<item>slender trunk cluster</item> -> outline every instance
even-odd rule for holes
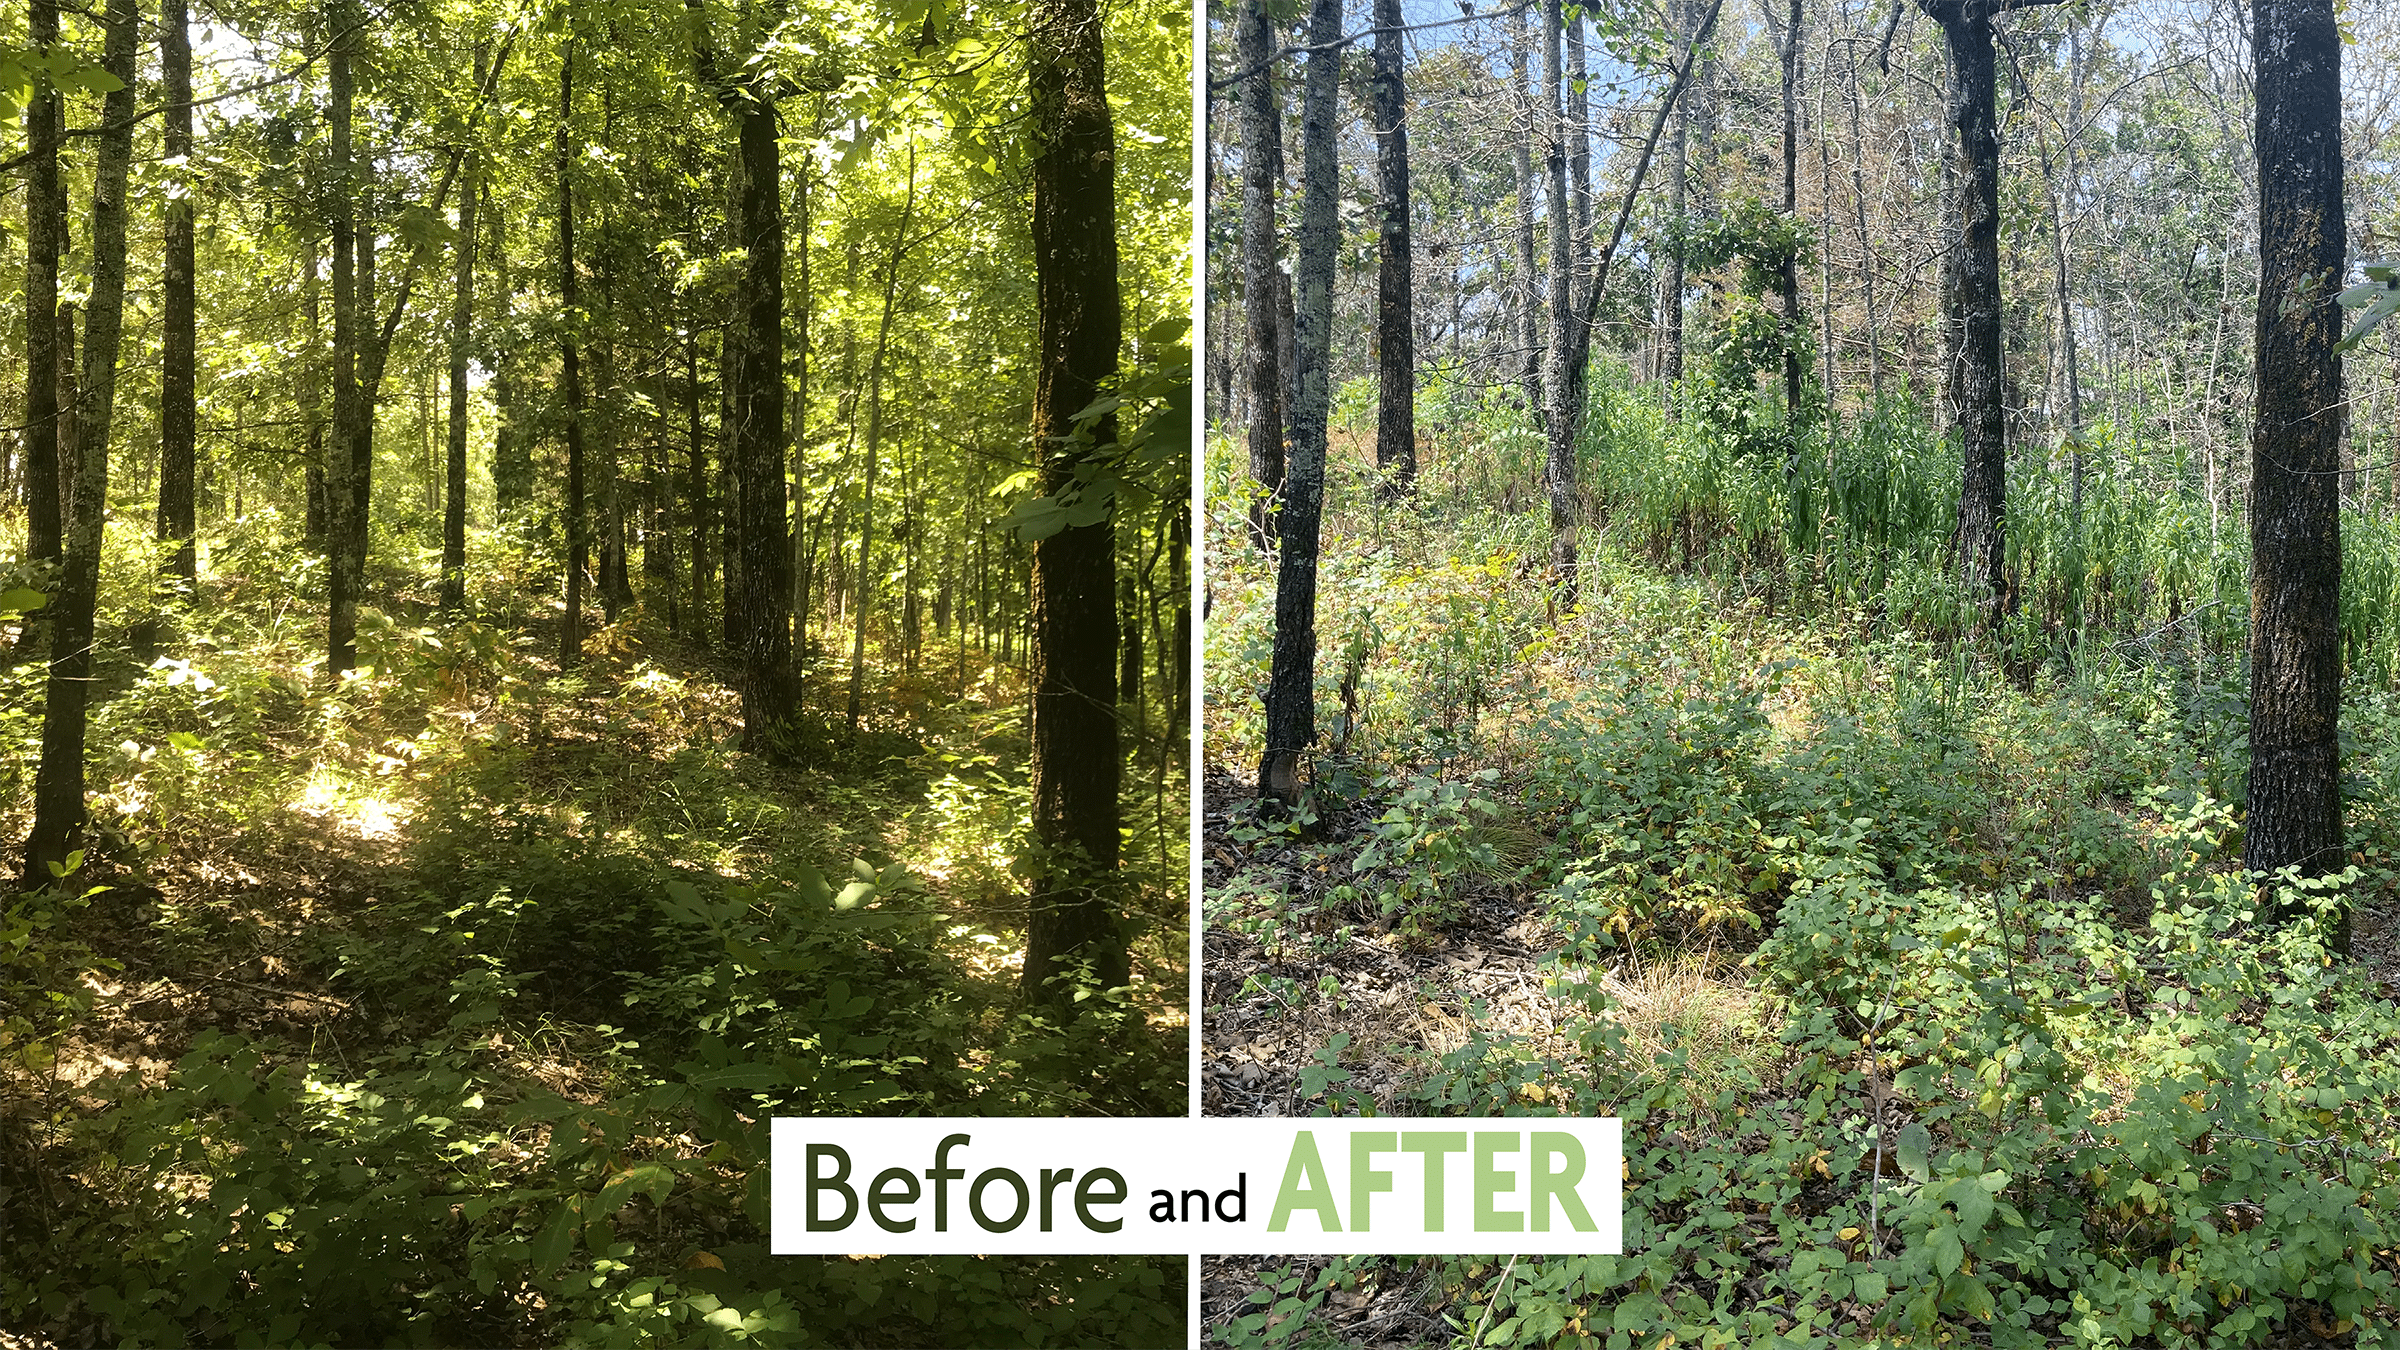
[[[91,274],[74,451],[62,461],[69,491],[64,517],[63,565],[48,627],[51,649],[45,688],[45,710],[23,878],[29,888],[50,881],[53,865],[63,869],[78,846],[85,819],[85,731],[94,672],[93,645],[119,355],[122,341],[127,258],[126,200],[132,153],[133,81],[139,17],[134,0],[107,0],[103,68],[120,83],[102,104],[102,123],[112,128],[98,137],[90,215]]]

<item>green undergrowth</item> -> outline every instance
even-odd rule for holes
[[[224,572],[202,606],[178,608],[172,656],[146,668],[108,648],[93,723],[95,829],[77,872],[0,913],[0,1323],[69,1343],[144,1345],[1017,1345],[1181,1343],[1184,1312],[1180,1259],[779,1257],[767,1252],[767,1126],[773,1115],[1157,1114],[1183,1109],[1181,859],[1128,834],[1141,983],[1091,995],[1069,1022],[1025,1011],[1015,992],[1023,882],[1011,871],[1026,815],[1024,706],[1014,672],[937,644],[918,678],[877,667],[864,727],[810,719],[780,766],[740,750],[738,701],[704,659],[639,612],[596,635],[580,669],[561,675],[497,599],[475,620],[439,620],[401,603],[361,618],[364,673],[332,689],[316,676],[302,562],[251,543],[253,570]],[[36,666],[0,671],[0,779],[22,801],[40,720]]]
[[[1243,861],[1207,898],[1207,919],[1273,955],[1289,1026],[1343,1004],[1342,948],[1376,931],[1405,948],[1459,934],[1466,902],[1499,888],[1521,898],[1552,936],[1535,964],[1547,1018],[1463,996],[1471,1028],[1447,1050],[1346,1039],[1324,1064],[1406,1059],[1405,1083],[1369,1093],[1338,1068],[1303,1086],[1317,1111],[1471,1115],[1616,1115],[1627,1122],[1624,1256],[1361,1258],[1270,1273],[1211,1339],[1234,1346],[1345,1344],[1347,1290],[1408,1284],[1460,1345],[2201,1347],[2277,1344],[2304,1334],[2365,1346],[2400,1336],[2400,1031],[2383,940],[2400,882],[2400,706],[2372,680],[2355,681],[2344,717],[2350,867],[2332,879],[2255,887],[2238,870],[2247,767],[2241,672],[2211,648],[2085,633],[2071,665],[1958,641],[1883,593],[1794,599],[1739,568],[1688,567],[1645,527],[1587,531],[1583,607],[1562,619],[1547,608],[1537,521],[1438,496],[1421,508],[1370,508],[1356,464],[1340,468],[1320,579],[1320,749],[1309,796],[1290,814],[1237,812],[1227,837]],[[1225,507],[1212,540],[1209,755],[1243,778],[1253,767],[1274,580]],[[2356,907],[2360,960],[2336,960],[2324,945],[2335,904]]]

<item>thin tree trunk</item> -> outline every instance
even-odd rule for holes
[[[1265,706],[1266,732],[1258,779],[1259,795],[1296,803],[1301,787],[1300,758],[1314,740],[1315,601],[1330,400],[1329,368],[1335,252],[1338,240],[1336,126],[1340,30],[1341,0],[1312,0],[1303,104],[1303,200],[1298,253],[1295,356],[1299,382],[1285,500],[1281,515],[1273,652]]]
[[[786,621],[791,587],[785,501],[782,275],[785,251],[776,106],[762,80],[742,106],[737,147],[743,165],[740,222],[746,259],[741,341],[743,385],[738,409],[741,524],[744,676],[742,694],[746,744],[755,752],[770,751],[777,728],[792,711],[790,632]]]
[[[1543,100],[1540,108],[1549,219],[1548,366],[1544,379],[1552,401],[1543,419],[1547,436],[1544,478],[1552,537],[1551,578],[1562,602],[1561,612],[1572,608],[1576,594],[1577,534],[1576,436],[1580,409],[1570,406],[1578,383],[1570,377],[1568,363],[1588,347],[1577,340],[1570,233],[1565,224],[1571,219],[1561,87],[1563,11],[1561,0],[1546,0],[1539,10],[1543,24]]]
[[[197,583],[194,490],[196,454],[196,326],[194,274],[194,208],[189,190],[170,196],[165,208],[164,237],[160,477],[156,527],[158,540],[175,544],[171,555],[162,562],[162,578],[188,591]],[[186,20],[186,0],[163,0],[161,50],[164,85],[164,148],[170,160],[188,164],[193,151],[191,95],[191,49]]]
[[[1664,174],[1665,208],[1671,234],[1660,268],[1657,307],[1659,335],[1658,379],[1672,387],[1681,381],[1683,372],[1684,245],[1690,113],[1686,105],[1679,104],[1673,113]],[[1678,24],[1689,20],[1688,0],[1674,0]],[[1670,411],[1676,406],[1670,394]]]
[[[90,222],[92,282],[89,298],[77,449],[72,461],[61,582],[49,626],[52,646],[46,681],[44,720],[23,878],[28,889],[47,883],[76,851],[86,816],[84,758],[88,702],[93,676],[93,641],[107,495],[109,451],[124,303],[127,246],[125,200],[130,171],[138,13],[134,0],[108,0],[104,68],[120,85],[103,102],[102,123],[116,128],[98,137]]]
[[[846,714],[848,728],[855,734],[863,713],[864,640],[871,604],[874,495],[883,425],[883,402],[879,394],[888,350],[891,322],[896,300],[896,278],[913,218],[916,182],[914,149],[910,150],[907,188],[899,231],[895,234],[874,351],[869,364],[867,458],[861,510],[860,544],[851,664]]]
[[[47,592],[59,583],[54,570],[63,563],[64,545],[58,388],[60,359],[58,292],[64,203],[57,154],[63,132],[63,100],[46,84],[38,88],[27,109],[28,135],[25,292],[26,364],[24,485],[28,519],[25,557],[35,565],[40,587]],[[29,45],[34,51],[48,53],[60,40],[58,0],[31,0],[28,30]],[[39,610],[24,616],[18,641],[18,653],[29,656],[43,649],[50,620]]]
[[[465,543],[467,484],[468,397],[467,378],[471,337],[478,181],[472,158],[460,199],[455,256],[455,290],[451,327],[448,376],[449,391],[446,457],[447,492],[444,511],[441,608],[454,613],[465,608]],[[481,88],[487,74],[488,44],[478,43],[474,58],[476,84]]]
[[[1269,548],[1275,526],[1276,502],[1285,481],[1285,379],[1279,298],[1289,294],[1279,263],[1275,202],[1280,157],[1281,119],[1275,95],[1272,60],[1277,39],[1264,0],[1246,0],[1238,19],[1238,62],[1253,73],[1244,81],[1240,95],[1243,142],[1242,249],[1250,398],[1247,438],[1251,476],[1265,491],[1250,515],[1252,540],[1262,549]]]
[[[1410,241],[1410,195],[1405,91],[1402,79],[1401,0],[1375,0],[1375,35],[1372,86],[1381,210],[1377,319],[1379,396],[1376,462],[1385,495],[1406,495],[1412,491],[1415,476],[1413,260]]]
[[[357,268],[356,186],[353,173],[353,79],[351,63],[358,41],[350,0],[330,0],[327,11],[328,26],[335,35],[329,54],[330,142],[328,172],[331,209],[333,317],[333,437],[326,460],[326,497],[328,509],[328,678],[337,681],[357,664],[355,638],[359,578],[351,563],[359,504],[354,481],[358,459],[353,446],[360,430],[358,372],[360,301]]]
[[[561,626],[559,665],[570,670],[580,663],[583,643],[583,586],[588,554],[588,530],[585,505],[584,393],[577,342],[578,290],[574,251],[571,129],[573,109],[574,42],[570,39],[564,46],[560,79],[559,115],[555,135],[558,217],[559,293],[563,322],[560,330],[562,399],[567,460],[563,509],[566,544],[565,609]]]
[[[2335,871],[2344,863],[2338,720],[2341,692],[2339,604],[2341,557],[2338,487],[2343,367],[2334,347],[2343,323],[2333,299],[2345,276],[2347,243],[2340,136],[2340,40],[2332,0],[2258,0],[2253,41],[2260,196],[2261,279],[2257,310],[2256,415],[2252,439],[2251,750],[2244,865],[2261,874],[2290,866],[2311,877]],[[2349,950],[2347,914],[2333,937],[2339,951]]]
[[[1525,10],[1518,10],[1511,22],[1512,93],[1519,107],[1523,134],[1513,137],[1512,154],[1516,179],[1516,228],[1518,283],[1515,289],[1518,304],[1521,381],[1528,410],[1537,421],[1544,417],[1547,406],[1543,385],[1544,358],[1538,312],[1541,283],[1535,243],[1534,212],[1535,183],[1531,152],[1537,114],[1529,67],[1530,32]]]

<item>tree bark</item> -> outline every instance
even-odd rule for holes
[[[1243,272],[1250,398],[1247,438],[1251,477],[1266,490],[1251,514],[1251,538],[1261,550],[1271,547],[1278,501],[1286,476],[1285,376],[1278,298],[1289,293],[1279,263],[1275,192],[1279,175],[1281,128],[1273,72],[1276,37],[1265,0],[1246,0],[1238,18],[1238,62],[1252,73],[1241,88]]]
[[[103,67],[120,85],[103,100],[102,122],[117,128],[98,137],[89,228],[92,266],[76,450],[71,460],[61,579],[50,622],[51,658],[47,669],[44,719],[23,877],[28,890],[47,883],[78,847],[86,817],[84,756],[89,693],[93,678],[93,637],[106,507],[111,429],[124,304],[127,247],[126,194],[130,172],[138,11],[134,0],[108,0]]]
[[[869,363],[867,453],[866,473],[862,491],[860,541],[851,666],[846,714],[848,727],[855,734],[863,713],[864,642],[871,603],[873,577],[872,558],[875,489],[883,430],[883,403],[880,396],[881,378],[886,366],[892,319],[896,302],[896,280],[912,221],[916,192],[915,157],[912,149],[900,228],[893,241],[875,347]]]
[[[478,176],[471,148],[459,206],[455,253],[455,281],[448,368],[449,392],[446,445],[442,572],[440,602],[442,609],[456,614],[465,604],[465,543],[467,484],[467,379],[472,331],[472,318]],[[473,59],[477,87],[484,85],[488,61],[488,46],[479,42]]]
[[[1561,90],[1563,10],[1561,0],[1546,0],[1540,9],[1543,22],[1543,97],[1540,132],[1545,151],[1549,250],[1547,365],[1544,381],[1551,399],[1543,420],[1547,437],[1544,476],[1552,538],[1551,577],[1561,615],[1574,607],[1577,589],[1577,525],[1576,442],[1581,410],[1576,404],[1580,382],[1572,378],[1568,364],[1589,348],[1573,331],[1579,318],[1574,301],[1565,127]]]
[[[1962,474],[1958,545],[1963,590],[1983,629],[1995,628],[2008,603],[2004,567],[2006,435],[2003,405],[2001,305],[1999,258],[1999,145],[1995,111],[1995,59],[1992,19],[2003,7],[1981,0],[1919,0],[1920,7],[1941,26],[1950,59],[1946,114],[1951,134],[1947,156],[1954,169],[1950,211],[1957,232],[1949,322],[1958,342],[1947,368],[1948,403],[1961,444]]]
[[[64,200],[58,165],[58,149],[63,131],[63,99],[47,85],[38,88],[27,109],[28,136],[25,291],[26,366],[24,487],[28,513],[26,555],[45,591],[56,586],[55,569],[63,562],[62,477],[60,460],[59,349],[58,291]],[[29,15],[29,47],[46,54],[60,41],[58,0],[33,0]],[[24,617],[18,641],[18,652],[29,656],[43,649],[49,620],[38,610]]]
[[[160,481],[156,521],[157,539],[175,545],[162,564],[162,579],[188,590],[196,584],[195,504],[196,432],[196,331],[194,209],[189,187],[169,197],[164,214]],[[191,96],[191,52],[185,0],[163,0],[161,50],[164,85],[164,148],[169,159],[188,165],[194,148]]]
[[[360,429],[358,372],[360,301],[357,271],[358,232],[353,174],[353,79],[351,63],[358,39],[349,0],[329,0],[326,20],[334,36],[329,54],[329,178],[333,327],[333,432],[326,461],[328,612],[328,678],[337,681],[356,665],[356,609],[363,556],[355,570],[352,562],[359,503],[354,481],[358,459],[354,447]]]
[[[1032,730],[1032,834],[1039,865],[1033,885],[1021,984],[1027,999],[1071,1011],[1074,965],[1087,962],[1101,987],[1122,986],[1130,976],[1128,942],[1118,898],[1120,762],[1116,703],[1113,520],[1062,529],[1034,545],[1031,600],[1035,623]],[[1038,0],[1033,9],[1030,85],[1033,123],[1043,139],[1033,166],[1033,220],[1040,360],[1031,433],[1045,495],[1067,489],[1088,444],[1109,445],[1117,439],[1113,413],[1078,435],[1075,416],[1114,381],[1121,334],[1115,223],[1113,122],[1107,105],[1101,18],[1096,0]]]
[[[1671,387],[1681,381],[1683,370],[1684,223],[1686,214],[1689,113],[1688,105],[1679,103],[1672,115],[1666,160],[1662,170],[1666,212],[1672,235],[1660,267],[1656,308],[1659,341],[1658,378]],[[1675,0],[1677,22],[1688,22],[1688,0]]]
[[[1314,740],[1315,605],[1330,396],[1329,372],[1333,276],[1338,239],[1336,129],[1339,51],[1329,46],[1340,38],[1341,0],[1312,0],[1303,104],[1303,199],[1298,252],[1295,347],[1298,392],[1292,425],[1291,456],[1281,517],[1273,653],[1265,706],[1266,732],[1257,785],[1261,796],[1296,803],[1301,788],[1300,758]]]
[[[1511,22],[1512,93],[1521,109],[1522,134],[1513,139],[1512,154],[1516,178],[1517,204],[1515,232],[1519,275],[1517,288],[1521,380],[1528,410],[1537,421],[1544,417],[1547,405],[1543,385],[1544,358],[1538,309],[1541,282],[1535,242],[1534,213],[1535,182],[1531,157],[1537,112],[1531,84],[1528,46],[1531,40],[1525,10],[1518,10]]]
[[[573,107],[574,42],[563,43],[558,122],[555,133],[555,166],[557,179],[561,370],[564,435],[567,452],[565,495],[562,505],[566,543],[565,609],[561,626],[559,664],[562,670],[574,668],[580,661],[584,636],[583,589],[589,549],[585,497],[584,395],[577,336],[580,319],[574,241],[571,128]]]
[[[2340,136],[2340,43],[2332,0],[2260,0],[2255,9],[2256,141],[2260,178],[2261,273],[2256,326],[2256,418],[2252,435],[2251,750],[2244,864],[2259,873],[2295,866],[2306,876],[2338,870],[2344,862],[2338,719],[2341,691],[2339,596],[2341,568],[2338,486],[2343,364],[2333,349],[2343,326],[2334,298],[2345,276],[2347,243]],[[2338,948],[2348,952],[2347,914],[2335,936]]]
[[[1402,75],[1402,18],[1399,0],[1376,0],[1372,88],[1381,212],[1377,321],[1379,395],[1376,458],[1383,493],[1396,497],[1412,492],[1415,478],[1413,262],[1410,239],[1410,200],[1405,92]]]

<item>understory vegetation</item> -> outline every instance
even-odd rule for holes
[[[549,561],[505,531],[477,537],[467,617],[435,616],[433,555],[418,540],[385,539],[384,609],[361,613],[361,669],[332,686],[321,677],[320,560],[268,510],[211,541],[201,596],[168,616],[184,654],[137,666],[120,640],[149,594],[102,594],[88,841],[67,878],[0,909],[0,1324],[65,1345],[1020,1345],[1181,1343],[1185,1283],[1179,1259],[770,1257],[765,1163],[771,1115],[1154,1115],[1183,1109],[1184,874],[1181,776],[1157,749],[1165,706],[1126,705],[1144,772],[1127,776],[1126,901],[1137,917],[1133,985],[1090,997],[1076,1018],[1030,1008],[1017,989],[1026,883],[1010,870],[1026,832],[1027,693],[1020,668],[960,625],[923,636],[921,661],[871,643],[861,729],[809,712],[796,724],[806,752],[776,764],[741,751],[733,672],[638,605],[591,637],[578,670],[558,671]],[[0,836],[21,837],[42,712],[41,662],[0,672]],[[132,528],[110,534],[109,579],[154,576],[146,541]]]
[[[2093,473],[2078,495],[2064,461],[2011,466],[2009,620],[1979,636],[1956,583],[1957,457],[1904,394],[1762,450],[1709,410],[1705,373],[1686,382],[1681,421],[1621,368],[1597,375],[1576,478],[1585,485],[1580,607],[1554,613],[1536,488],[1542,441],[1510,397],[1426,391],[1415,497],[1374,492],[1372,395],[1337,399],[1317,597],[1319,733],[1310,788],[1290,810],[1253,802],[1272,634],[1275,562],[1250,542],[1237,444],[1210,441],[1203,1090],[1211,1114],[1619,1115],[1627,1141],[1623,1256],[1212,1261],[1203,1302],[1212,1345],[2175,1347],[2386,1343],[2400,1324],[2400,1055],[2394,894],[2400,877],[2400,715],[2389,513],[2360,501],[2344,512],[2346,871],[2254,892],[2240,868],[2247,765],[2247,533],[2167,436],[2130,424],[2087,431]],[[2331,917],[2345,901],[2355,917],[2354,960],[2331,956]]]

